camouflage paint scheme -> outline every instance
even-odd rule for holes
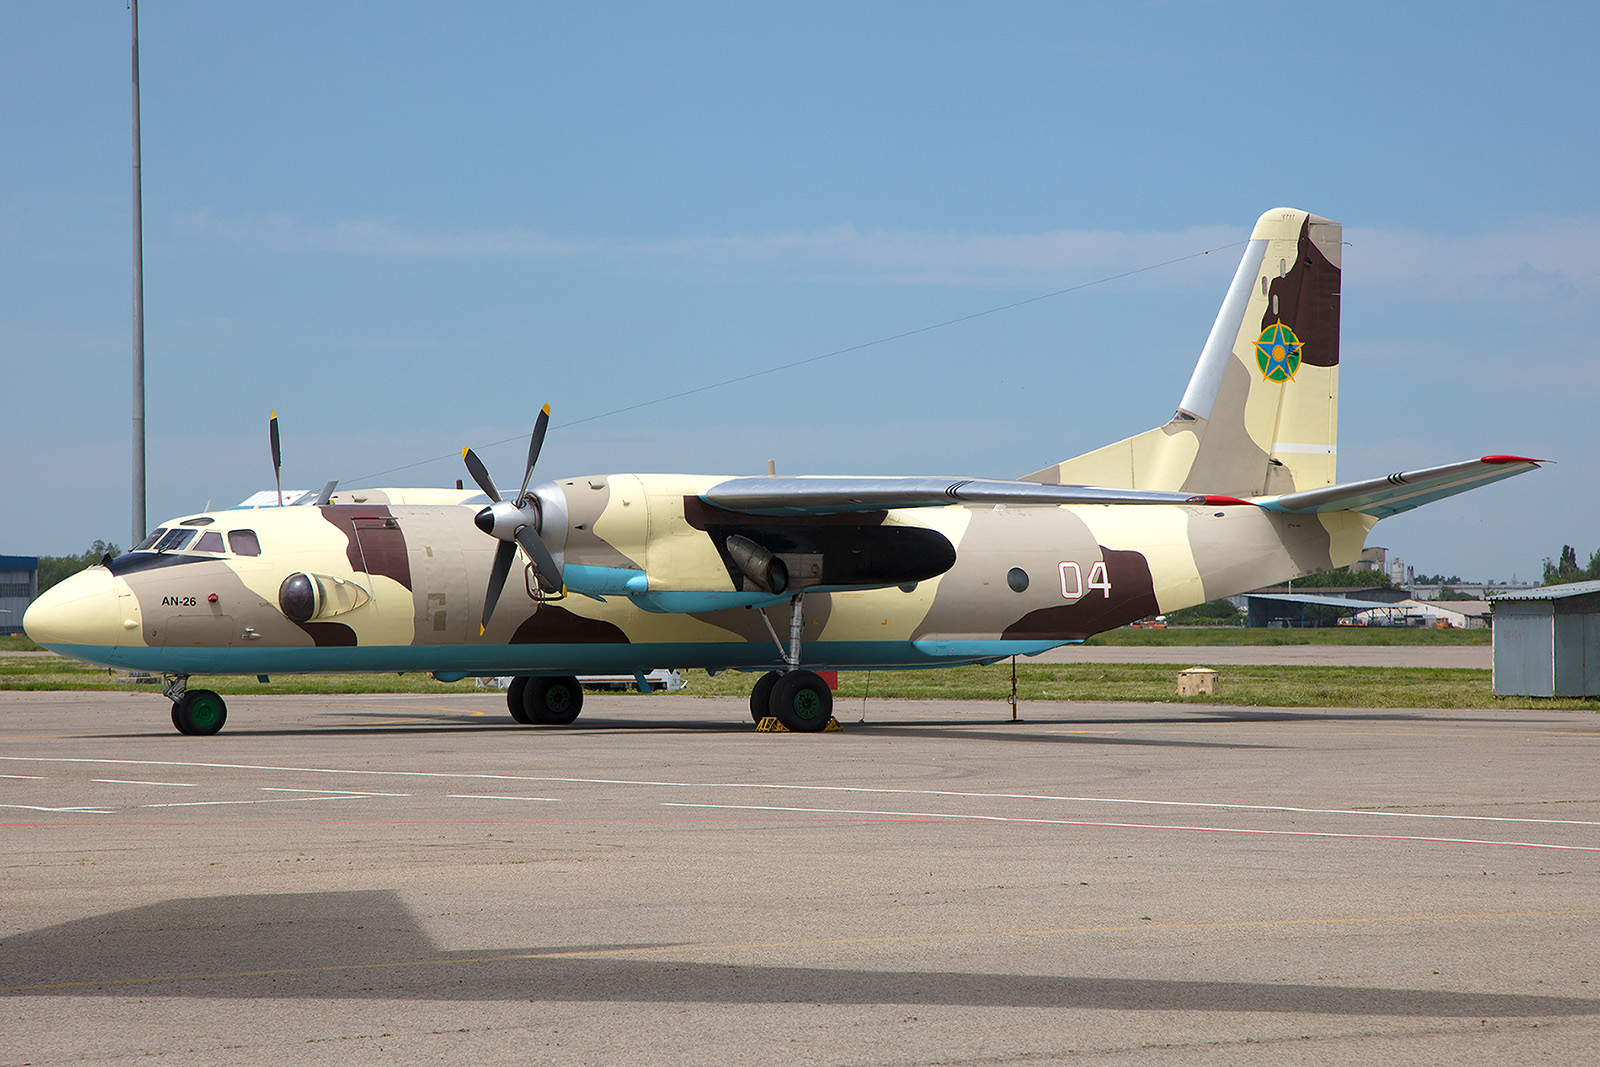
[[[762,480],[708,476],[618,474],[562,480],[536,487],[548,528],[542,535],[564,571],[565,596],[542,596],[521,555],[485,629],[478,627],[497,542],[473,524],[485,498],[470,490],[394,489],[341,492],[326,505],[217,511],[164,523],[165,530],[254,531],[260,554],[134,551],[48,590],[28,613],[24,627],[40,644],[90,662],[181,676],[193,673],[267,674],[327,671],[433,671],[444,677],[646,672],[658,668],[783,669],[794,594],[803,593],[802,662],[807,668],[929,667],[1032,654],[1152,615],[1354,562],[1378,517],[1533,468],[1532,460],[1498,457],[1335,487],[1341,226],[1304,212],[1278,208],[1261,216],[1175,416],[1163,426],[1005,484],[1027,487],[1089,486],[1245,498],[1181,503],[948,503],[942,498],[877,509],[805,497],[803,490],[830,491],[827,478],[772,481],[778,506],[744,507],[734,490]],[[791,581],[780,595],[762,591],[728,550],[730,536],[754,542],[785,561]],[[295,574],[311,576],[322,593],[315,615],[297,623],[282,610],[284,583]]]

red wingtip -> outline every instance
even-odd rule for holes
[[[1506,455],[1481,456],[1481,462],[1494,465],[1501,465],[1519,463],[1526,463],[1539,464],[1551,461],[1525,457]]]
[[[1253,506],[1250,501],[1231,496],[1215,495],[1205,495],[1202,499],[1204,504],[1212,506]]]

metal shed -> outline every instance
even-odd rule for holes
[[[1600,696],[1600,581],[1589,581],[1514,592],[1493,600],[1493,690],[1496,695],[1512,696],[1567,697]]]

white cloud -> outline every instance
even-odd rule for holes
[[[177,216],[175,226],[179,232],[211,237],[238,245],[270,252],[291,254],[312,253],[462,258],[505,258],[562,257],[592,252],[600,243],[558,240],[520,228],[442,233],[413,230],[385,219],[353,219],[322,225],[304,223],[282,213],[253,218],[222,219],[205,209]]]
[[[1394,286],[1420,299],[1530,299],[1585,300],[1600,296],[1600,219],[1537,217],[1512,227],[1484,233],[1432,235],[1403,230],[1345,229],[1345,267],[1365,286]]]
[[[486,230],[430,231],[389,219],[348,219],[320,225],[282,214],[227,219],[202,209],[176,218],[178,231],[271,252],[454,258],[599,259],[628,264],[632,271],[647,263],[678,269],[746,270],[756,267],[836,281],[960,286],[1055,285],[1071,280],[1137,271],[1214,251],[1230,263],[1246,232],[1238,227],[1206,226],[1177,231],[1058,230],[1039,233],[961,233],[864,229],[849,225],[778,233],[643,240],[558,237],[519,227]],[[1433,234],[1397,229],[1346,228],[1346,266],[1359,286],[1400,287],[1413,297],[1434,299],[1529,298],[1581,300],[1600,295],[1600,219],[1538,217],[1492,232]]]
[[[1201,227],[1177,232],[1057,231],[1034,234],[966,234],[913,231],[863,230],[850,226],[756,235],[706,236],[650,241],[559,238],[520,228],[432,233],[382,219],[356,219],[318,225],[282,214],[225,220],[203,209],[177,217],[177,230],[267,252],[460,258],[595,259],[627,264],[630,272],[653,266],[673,270],[746,271],[753,267],[829,281],[970,286],[1025,285],[1050,286],[1150,269],[1172,261],[1199,257],[1210,253],[1240,243],[1244,232],[1230,227]]]

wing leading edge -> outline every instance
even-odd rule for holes
[[[1253,500],[1255,504],[1267,511],[1295,514],[1341,511],[1353,511],[1380,519],[1538,468],[1544,461],[1524,457],[1497,455],[1414,471],[1396,473],[1383,477]]]

